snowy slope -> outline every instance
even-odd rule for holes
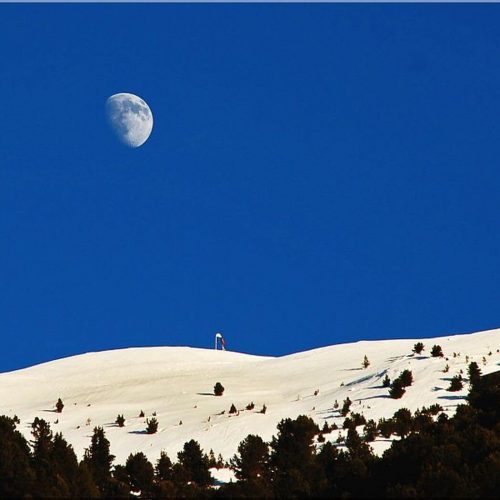
[[[347,396],[353,401],[352,410],[374,419],[391,416],[400,406],[412,410],[438,402],[451,414],[467,392],[467,385],[458,393],[446,392],[450,378],[461,370],[467,371],[466,355],[478,363],[484,374],[500,369],[500,329],[471,334],[429,339],[366,341],[322,348],[278,358],[253,356],[239,353],[180,347],[135,348],[86,354],[63,359],[0,375],[0,414],[18,415],[21,420],[20,430],[30,439],[31,423],[36,415],[49,421],[54,431],[61,431],[80,457],[89,443],[94,425],[104,427],[117,463],[123,463],[131,452],[142,451],[154,462],[164,449],[173,460],[186,441],[192,438],[199,442],[207,453],[210,449],[228,459],[234,454],[240,441],[250,433],[258,434],[268,441],[276,431],[276,425],[282,418],[308,414],[322,426],[325,421],[342,426],[343,419],[333,408],[334,401],[341,403]],[[406,367],[413,372],[414,382],[400,401],[387,398],[388,390],[381,386],[386,372],[392,380]],[[138,418],[141,408],[149,418],[156,411],[159,424],[158,434],[145,434],[145,418]],[[433,344],[440,344],[448,360],[429,357]],[[412,347],[417,340],[424,342],[425,350],[420,356],[412,355]],[[213,386],[219,380],[226,389],[222,397],[212,396]],[[60,396],[66,406],[61,414],[53,412],[55,403]],[[127,425],[121,429],[113,423],[119,413],[124,415]],[[391,444],[384,440],[373,443],[375,451],[380,452]],[[238,416],[227,415],[232,402],[241,410]],[[367,370],[360,367],[365,353],[371,362]],[[255,404],[255,411],[243,410],[252,400]],[[257,412],[264,403],[267,407],[266,415]],[[333,432],[326,438],[335,440],[338,432]],[[447,363],[451,366],[448,374],[442,371]]]

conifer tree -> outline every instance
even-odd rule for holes
[[[364,440],[368,442],[371,442],[375,440],[378,434],[377,426],[376,422],[372,419],[371,419],[366,422],[364,429]]]
[[[481,371],[477,363],[478,362],[471,362],[468,367],[468,369],[469,381],[471,385],[475,385],[480,379],[481,375]]]
[[[401,408],[395,412],[392,420],[394,424],[394,430],[397,435],[404,437],[410,432],[412,425],[412,417],[411,412],[405,408]]]
[[[35,460],[41,463],[43,461],[49,461],[52,448],[52,433],[50,429],[50,426],[45,420],[35,417],[35,418],[32,424],[32,434],[34,439],[31,443],[33,447],[33,453]]]
[[[432,348],[431,353],[432,357],[444,357],[441,346],[439,345],[434,345]]]
[[[385,419],[383,418],[379,420],[377,427],[379,432],[383,437],[387,439],[391,437],[391,436],[394,431],[394,423],[392,419]]]
[[[172,463],[166,452],[162,451],[156,465],[155,470],[156,477],[160,480],[164,481],[172,479]]]
[[[64,405],[61,399],[62,398],[58,398],[58,400],[56,404],[56,411],[57,413],[61,413],[63,409]]]
[[[16,422],[12,419],[3,415],[0,418],[0,498],[22,498],[36,495],[35,480],[35,475],[31,464],[31,460],[29,444],[25,438],[16,428]]]
[[[386,374],[383,380],[382,386],[383,385],[384,389],[385,388],[389,387],[391,383],[390,379],[387,374]]]
[[[146,420],[147,426],[146,430],[147,434],[153,434],[157,432],[158,428],[158,422],[156,418],[154,417],[153,416],[150,420],[148,419]]]
[[[217,382],[214,387],[214,395],[217,396],[222,396],[224,392],[225,389],[220,382]]]
[[[399,399],[403,396],[406,391],[400,378],[396,378],[391,385],[389,392],[390,397],[394,399]]]
[[[69,496],[74,497],[78,495],[77,485],[79,473],[77,457],[72,447],[63,437],[61,433],[56,433],[53,439],[51,457],[51,464],[52,472],[58,479],[60,492]]]
[[[422,342],[418,342],[414,345],[413,352],[416,354],[421,354],[424,349],[424,345]]]
[[[448,391],[453,392],[460,391],[463,387],[463,383],[461,375],[457,375],[452,378],[450,382],[450,387],[449,385]]]
[[[127,472],[132,490],[137,491],[141,491],[141,496],[146,496],[146,494],[152,490],[154,475],[154,470],[152,464],[147,459],[143,452],[139,452],[135,454],[130,454],[126,462],[125,467],[126,472]]]
[[[315,460],[314,436],[319,433],[318,425],[310,418],[302,415],[293,420],[288,418],[281,421],[278,425],[278,435],[272,439],[271,444],[272,453],[270,458],[271,468],[275,471],[274,490],[274,495],[280,498],[301,497],[307,494],[315,480],[313,473]]]
[[[91,440],[91,444],[89,448],[85,450],[84,460],[93,478],[101,493],[106,493],[108,484],[111,476],[110,472],[112,463],[115,457],[110,452],[110,443],[106,437],[102,427],[95,427]]]
[[[365,355],[363,360],[362,365],[364,369],[369,368],[367,367],[371,364],[370,363],[366,355]]]
[[[344,401],[343,404],[340,414],[344,417],[347,415],[350,410],[350,407],[352,403],[348,396]]]
[[[240,480],[247,481],[262,479],[267,477],[269,462],[269,446],[264,442],[260,436],[253,435],[249,435],[239,444],[237,453],[230,461],[231,467],[235,472],[236,477]]]
[[[198,442],[194,440],[185,443],[182,451],[178,453],[179,464],[189,481],[191,481],[202,487],[212,484],[212,478],[209,470],[208,457],[202,451]]]
[[[403,387],[411,386],[413,382],[413,378],[412,373],[410,370],[406,369],[400,374],[399,379],[401,380]]]

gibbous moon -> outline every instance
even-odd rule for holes
[[[144,144],[149,137],[153,127],[153,118],[151,110],[146,102],[136,95],[128,93],[118,93],[108,98],[106,104],[106,113],[110,124],[117,137],[125,144],[130,147],[136,148]]]

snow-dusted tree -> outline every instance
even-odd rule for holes
[[[235,414],[237,413],[237,409],[234,404],[232,404],[229,411],[229,414]]]
[[[383,387],[389,387],[391,383],[390,379],[387,374],[386,374],[384,378],[382,383]]]
[[[123,415],[118,414],[117,418],[116,418],[115,422],[119,427],[123,427],[125,423],[125,420]]]

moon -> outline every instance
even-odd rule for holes
[[[130,93],[119,93],[113,95],[106,100],[106,113],[111,127],[119,140],[129,147],[136,148],[144,144],[150,136],[153,126],[153,116],[151,110],[146,102],[138,96]]]

